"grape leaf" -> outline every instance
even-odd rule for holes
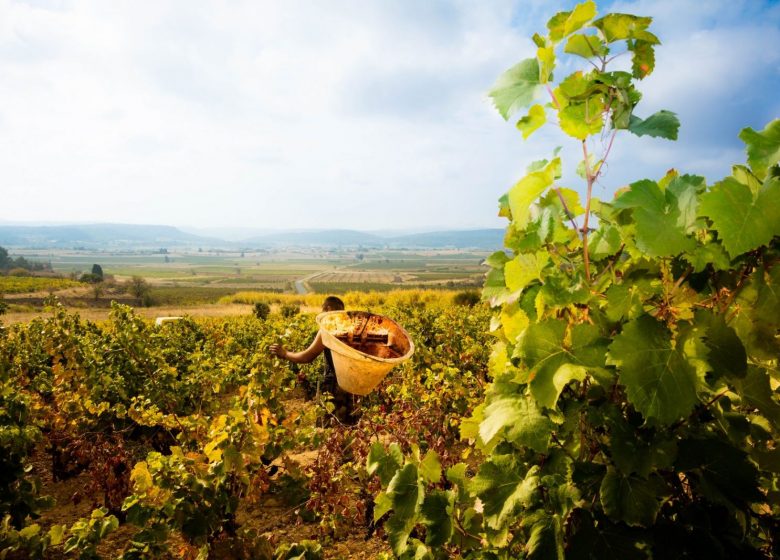
[[[596,4],[591,0],[589,0],[576,6],[573,11],[560,12],[555,15],[548,21],[547,25],[549,32],[550,40],[556,43],[581,28],[596,15]]]
[[[489,92],[496,108],[505,120],[521,109],[531,104],[540,86],[539,75],[539,64],[537,58],[531,58],[522,61],[502,74]]]
[[[628,130],[637,136],[644,136],[659,137],[672,140],[677,140],[680,123],[675,113],[667,110],[662,110],[655,113],[646,119],[642,119],[632,114],[629,121]]]
[[[616,322],[625,318],[632,319],[636,318],[643,312],[642,301],[642,295],[635,284],[615,284],[609,287],[605,294],[607,301],[605,312],[607,317],[610,321]]]
[[[404,520],[414,518],[418,511],[422,502],[423,494],[423,488],[418,476],[417,470],[417,466],[412,463],[407,463],[403,468],[396,472],[387,488],[387,494],[393,501],[393,510],[396,516]]]
[[[600,228],[590,236],[588,245],[590,258],[595,261],[611,256],[617,253],[621,245],[621,238],[618,229],[611,225],[602,224]]]
[[[616,337],[609,348],[607,363],[618,367],[620,383],[625,387],[628,399],[650,424],[667,425],[689,414],[697,401],[697,377],[695,368],[688,361],[681,348],[675,346],[671,333],[666,326],[646,314],[624,325],[622,332]]]
[[[555,54],[553,46],[547,47],[539,47],[537,50],[537,58],[539,62],[539,81],[541,84],[545,84],[551,79],[553,70],[555,66]]]
[[[551,185],[560,173],[561,163],[560,158],[556,157],[540,170],[529,173],[515,184],[508,193],[511,212],[513,221],[517,228],[521,229],[528,226],[530,205]]]
[[[521,132],[524,139],[527,139],[532,133],[546,123],[546,116],[543,105],[535,104],[530,109],[527,115],[518,120],[516,126]]]
[[[471,481],[469,487],[472,493],[479,497],[483,504],[485,520],[492,529],[499,529],[515,516],[520,507],[530,505],[540,484],[539,478],[537,474],[538,468],[534,467],[523,477],[513,456],[509,455],[494,455],[480,466],[479,472]]]
[[[743,378],[747,372],[747,353],[741,341],[733,328],[727,325],[724,317],[720,314],[702,311],[698,311],[695,315],[696,325],[704,329],[704,342],[709,350],[708,360],[715,378],[719,378],[723,376],[730,376],[734,378]]]
[[[441,465],[437,453],[430,449],[423,458],[419,466],[419,474],[426,481],[434,484],[439,482],[441,478]]]
[[[652,17],[640,17],[628,14],[616,13],[611,13],[593,22],[593,26],[601,31],[607,43],[611,43],[619,40],[634,39],[645,41],[651,44],[660,44],[658,38],[646,30],[652,22]]]
[[[555,320],[548,320],[541,323],[533,323],[525,331],[519,342],[518,351],[524,362],[531,370],[530,390],[539,405],[549,408],[554,408],[562,390],[570,381],[583,379],[590,368],[603,367],[606,344],[599,336],[596,326],[581,324],[574,327],[571,334],[571,349],[564,343],[565,323]]]
[[[721,440],[711,437],[709,438],[691,438],[681,441],[678,447],[678,457],[675,465],[678,470],[691,473],[696,476],[691,476],[697,487],[697,493],[702,493],[714,501],[728,505],[729,503],[742,504],[746,501],[758,501],[764,498],[758,488],[758,470],[748,459],[746,453]]]
[[[593,58],[598,56],[602,57],[608,54],[609,50],[603,41],[598,37],[594,35],[575,34],[569,38],[564,48],[564,52],[577,55],[587,59]]]
[[[681,202],[671,188],[663,192],[654,181],[642,180],[631,185],[629,190],[620,195],[613,204],[617,208],[634,208],[633,213],[636,224],[636,246],[650,256],[674,256],[680,253],[693,250],[696,244],[679,225],[686,222],[680,209]],[[689,200],[681,200],[684,205],[690,204]]]
[[[532,398],[520,395],[502,395],[491,402],[484,410],[484,418],[479,427],[479,436],[488,448],[502,430],[506,429],[505,439],[542,453],[547,451],[553,426],[551,420],[540,412]]]
[[[541,280],[541,272],[549,261],[549,253],[544,252],[533,254],[520,254],[505,264],[504,271],[507,288],[512,292],[524,289],[530,282],[537,279]]]
[[[525,557],[529,560],[564,560],[565,556],[564,552],[562,523],[559,515],[545,515],[533,524],[527,544],[528,555]]]
[[[588,136],[600,132],[604,124],[603,117],[604,105],[602,97],[598,95],[593,95],[583,102],[573,103],[562,108],[559,112],[559,122],[562,130],[568,135],[578,139],[583,140]]]
[[[739,182],[731,176],[711,187],[710,191],[701,196],[699,213],[710,218],[726,250],[733,260],[739,255],[769,243],[774,236],[780,235],[780,179],[770,179],[761,188],[755,196],[749,187]]]
[[[653,525],[661,506],[661,499],[665,491],[665,485],[659,475],[651,475],[647,480],[633,475],[625,476],[614,469],[609,468],[602,482],[600,490],[601,503],[605,513],[614,521],[622,521],[631,526],[649,527]]]
[[[632,73],[635,78],[639,79],[643,79],[654,71],[655,63],[655,59],[653,43],[647,41],[638,40],[629,42],[628,47],[632,54]]]
[[[421,512],[423,523],[427,527],[425,543],[429,546],[434,547],[440,547],[445,545],[450,540],[453,531],[452,512],[454,505],[454,493],[440,490],[435,490],[427,495],[421,507]]]
[[[398,444],[391,444],[387,452],[382,442],[375,442],[370,449],[367,459],[366,469],[369,475],[377,474],[382,485],[386,486],[401,467],[403,463],[403,455]]]
[[[751,366],[748,370],[744,379],[738,382],[738,387],[741,393],[744,397],[746,403],[755,408],[769,420],[771,424],[780,430],[780,406],[777,395],[772,389],[770,383],[770,378],[767,372],[757,367]]]
[[[769,168],[780,161],[780,119],[775,119],[766,126],[763,131],[758,132],[749,127],[742,130],[738,137],[745,142],[748,156],[748,162],[756,177],[761,180],[765,180]]]

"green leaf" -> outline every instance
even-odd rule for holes
[[[618,367],[620,383],[625,386],[628,399],[650,424],[667,425],[689,414],[697,402],[697,377],[695,368],[688,361],[681,348],[677,347],[671,333],[666,326],[646,314],[624,325],[623,331],[610,344],[607,363]]]
[[[484,420],[480,423],[479,430],[480,437],[486,446],[490,447],[495,439],[503,432],[506,440],[532,449],[540,453],[545,453],[549,446],[550,436],[554,426],[551,420],[542,414],[531,397],[520,395],[502,395],[492,401],[484,410]]]
[[[540,75],[539,80],[541,84],[545,84],[551,79],[553,70],[555,66],[555,52],[553,46],[541,47],[537,49],[537,58],[539,62]]]
[[[603,367],[606,347],[606,341],[599,337],[598,329],[592,325],[581,324],[573,327],[571,337],[571,349],[564,343],[565,323],[553,319],[538,323],[533,323],[525,331],[518,345],[520,355],[523,361],[531,370],[530,390],[537,403],[548,408],[555,408],[559,396],[565,386],[573,380],[583,380],[589,369]]]
[[[421,508],[421,513],[423,521],[426,527],[426,535],[425,544],[431,547],[441,547],[448,543],[452,536],[453,530],[452,513],[454,506],[454,493],[439,490],[435,490],[426,496]]]
[[[593,1],[589,0],[578,5],[571,11],[561,12],[552,17],[547,24],[551,41],[556,43],[572,33],[580,29],[596,15],[596,6]]]
[[[672,467],[676,455],[675,439],[664,439],[664,433],[653,430],[643,430],[627,422],[620,412],[615,410],[608,417],[611,438],[610,453],[614,464],[623,475],[635,473],[644,479],[655,469]]]
[[[629,49],[632,53],[632,75],[638,79],[643,79],[654,71],[655,63],[655,59],[653,43],[646,41],[637,40],[629,42]]]
[[[676,469],[689,473],[695,482],[697,491],[702,493],[714,501],[728,505],[731,503],[740,505],[749,502],[762,500],[762,495],[758,488],[758,471],[744,452],[721,440],[712,438],[692,438],[680,441]]]
[[[660,110],[644,120],[632,114],[629,121],[628,130],[637,136],[644,136],[659,137],[672,140],[677,140],[680,123],[675,113],[667,110]]]
[[[505,120],[521,109],[531,104],[540,86],[539,76],[540,72],[538,60],[534,57],[522,61],[502,74],[489,92],[496,108]]]
[[[611,43],[616,41],[630,39],[636,39],[648,42],[652,44],[658,44],[661,42],[652,34],[646,30],[652,22],[652,17],[640,17],[632,15],[619,13],[611,13],[593,22],[593,26],[599,29],[607,43]]]
[[[509,191],[509,203],[514,224],[520,229],[528,225],[531,204],[551,185],[559,174],[561,165],[560,158],[556,157],[542,169],[528,174],[517,182]]]
[[[526,139],[536,130],[545,124],[546,120],[546,115],[543,105],[535,104],[530,109],[527,115],[518,120],[516,126],[521,132],[524,139]]]
[[[373,519],[375,523],[384,515],[392,509],[392,499],[389,495],[383,492],[376,497],[374,505]]]
[[[739,255],[767,244],[776,236],[780,234],[780,179],[771,179],[766,182],[755,196],[749,187],[739,182],[731,176],[714,185],[710,191],[702,195],[699,212],[703,216],[709,217],[726,250],[733,260]]]
[[[495,306],[500,304],[502,297],[509,294],[506,284],[503,267],[501,268],[493,268],[487,273],[485,282],[483,287],[482,296],[482,301],[489,301],[492,306]]]
[[[441,478],[441,465],[438,456],[435,451],[429,450],[420,463],[419,470],[420,476],[429,483],[438,483]]]
[[[699,225],[697,221],[698,215],[698,196],[706,190],[706,184],[704,178],[699,176],[686,174],[681,176],[674,177],[668,185],[667,189],[667,200],[676,200],[677,206],[679,210],[679,216],[677,225],[685,231],[689,233]]]
[[[573,103],[570,104],[559,111],[559,123],[563,131],[568,135],[583,141],[590,135],[599,133],[602,129],[604,124],[604,104],[601,96],[596,95],[589,98],[583,102]]]
[[[544,252],[533,254],[519,254],[513,259],[506,263],[504,270],[507,288],[512,292],[524,289],[528,284],[534,280],[541,280],[542,269],[549,263],[549,253]]]
[[[617,284],[610,286],[606,292],[607,304],[605,310],[606,316],[611,321],[616,322],[626,319],[634,319],[643,313],[642,296],[640,291],[636,285],[627,283],[625,284]]]
[[[733,328],[727,325],[723,315],[705,311],[698,311],[695,315],[696,325],[704,328],[704,342],[709,350],[708,360],[715,378],[727,376],[734,378],[743,378],[747,372],[747,353],[741,341]]]
[[[685,260],[693,266],[695,274],[701,272],[710,264],[715,271],[729,270],[731,267],[731,261],[723,246],[719,243],[707,243],[703,245],[698,245],[691,251],[686,252],[684,256]]]
[[[618,228],[611,225],[601,224],[600,228],[589,237],[588,247],[591,260],[596,261],[615,255],[621,247],[622,242]]]
[[[485,264],[493,268],[503,268],[506,263],[510,260],[510,258],[505,251],[497,251],[492,254],[485,260]]]
[[[524,477],[519,470],[513,455],[494,455],[481,465],[478,473],[470,483],[470,491],[483,502],[485,520],[488,526],[494,529],[498,529],[512,522],[523,506],[527,507],[535,500],[540,482],[538,475],[538,467],[534,467]]]
[[[367,459],[366,469],[369,475],[377,474],[383,487],[387,486],[396,473],[401,467],[403,463],[403,455],[398,444],[391,444],[389,450],[385,450],[385,446],[380,442],[375,442],[371,447]]]
[[[527,560],[562,560],[565,558],[563,545],[563,532],[560,516],[556,515],[549,516],[545,515],[532,526],[526,548],[528,552]]]
[[[520,307],[517,303],[505,305],[501,312],[501,322],[505,336],[509,341],[513,343],[529,324],[529,319],[525,312]]]
[[[780,431],[780,406],[777,393],[773,391],[770,385],[770,378],[766,370],[754,366],[750,366],[744,379],[736,383],[740,394],[743,398],[746,404],[757,409],[764,416],[770,421],[771,425],[775,427],[776,431]]]
[[[418,468],[412,463],[407,463],[403,468],[396,472],[389,484],[387,489],[387,493],[392,499],[394,514],[404,519],[412,519],[416,514],[422,501],[423,493],[422,485],[418,479]]]
[[[609,52],[609,50],[604,42],[598,37],[594,35],[575,34],[569,38],[564,48],[564,52],[580,56],[587,59],[606,56]]]
[[[600,489],[601,503],[605,513],[614,521],[621,521],[630,526],[636,526],[649,527],[653,525],[661,506],[661,501],[666,495],[667,491],[662,479],[655,474],[646,479],[631,475],[627,476],[621,474],[613,468],[609,468],[602,482]]]
[[[666,256],[674,256],[694,249],[696,245],[695,240],[688,236],[681,225],[686,223],[680,208],[680,202],[671,188],[663,192],[654,181],[643,180],[630,185],[630,190],[620,195],[614,202],[615,208],[634,208],[633,213],[636,224],[636,246],[649,256],[659,257]],[[690,204],[685,199],[682,204]]]
[[[748,156],[748,163],[756,176],[760,180],[764,180],[768,174],[768,169],[780,161],[780,119],[776,119],[767,124],[763,131],[758,132],[749,127],[742,130],[738,137],[745,142]]]

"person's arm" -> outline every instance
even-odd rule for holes
[[[304,364],[310,363],[325,349],[321,339],[321,334],[318,332],[316,337],[308,348],[300,352],[289,352],[281,344],[273,344],[268,348],[271,353],[295,363]]]

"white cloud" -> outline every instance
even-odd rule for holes
[[[533,52],[528,37],[552,11],[546,2],[244,2],[5,2],[0,0],[0,175],[4,196],[0,219],[112,221],[203,226],[413,228],[503,225],[495,217],[496,199],[520,175],[525,165],[565,140],[547,132],[526,144],[490,107],[484,93],[500,71]],[[778,57],[762,41],[777,41],[777,19],[746,19],[717,1],[730,19],[707,7],[701,15],[690,1],[630,3],[625,11],[654,14],[665,43],[658,51],[659,71],[646,84],[648,111],[657,105],[679,111],[696,145],[670,148],[659,141],[629,141],[618,147],[605,184],[607,191],[639,171],[657,175],[674,165],[697,163],[716,173],[735,152],[733,142],[712,142],[706,119],[722,105],[730,107],[729,127],[777,109],[765,82],[749,87],[770,66],[777,84]],[[690,17],[690,33],[680,21]],[[576,166],[576,145],[569,166]]]

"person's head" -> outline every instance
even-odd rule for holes
[[[322,310],[323,312],[344,310],[345,306],[342,300],[335,296],[328,296],[323,303]]]

